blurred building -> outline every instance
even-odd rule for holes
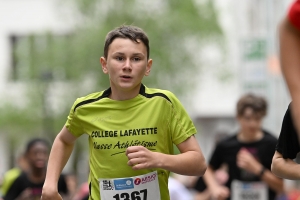
[[[265,127],[275,134],[279,134],[282,118],[290,99],[286,89],[279,69],[277,35],[277,24],[285,13],[292,0],[213,0],[219,12],[219,20],[225,35],[225,48],[226,55],[220,55],[220,51],[212,46],[207,47],[206,51],[201,52],[206,59],[206,64],[199,75],[199,84],[195,86],[192,97],[185,97],[191,99],[185,106],[193,118],[199,131],[198,138],[206,157],[208,156],[214,144],[217,135],[230,134],[235,130],[235,106],[238,98],[246,92],[252,92],[264,95],[270,104],[268,116],[265,121]],[[12,80],[15,65],[13,55],[13,48],[15,43],[21,37],[50,31],[59,34],[66,34],[72,30],[74,21],[65,17],[64,12],[68,12],[61,1],[51,0],[0,0],[0,101],[16,101],[23,97],[24,85],[20,82]],[[0,176],[7,168],[7,147],[3,141],[4,135],[0,131]],[[201,0],[195,0],[198,4]]]
[[[11,0],[13,1],[0,0],[0,102],[6,102],[4,101],[14,102],[16,106],[21,106],[26,100],[25,92],[26,86],[20,81],[13,79],[13,76],[16,66],[14,62],[14,44],[23,37],[27,37],[33,34],[41,34],[50,31],[59,35],[68,33],[72,28],[73,22],[65,17],[64,12],[69,12],[60,1],[52,0]],[[8,145],[5,141],[5,133],[0,133],[0,178],[3,173],[8,167]],[[0,126],[1,128],[1,121]]]

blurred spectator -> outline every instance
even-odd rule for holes
[[[45,139],[36,138],[29,141],[26,147],[24,156],[28,164],[28,168],[26,171],[22,171],[19,176],[15,179],[7,191],[7,192],[3,198],[5,200],[16,200],[14,199],[23,200],[31,200],[40,199],[42,190],[42,187],[44,183],[46,172],[46,167],[48,159],[50,147],[49,143]],[[58,187],[59,192],[66,196],[68,194],[68,190],[65,178],[64,176],[61,176],[59,180]]]
[[[208,187],[213,199],[226,199],[239,200],[248,198],[259,200],[274,200],[277,194],[281,194],[283,191],[283,180],[277,177],[270,171],[272,159],[277,141],[275,137],[261,128],[263,118],[266,114],[267,108],[267,103],[264,98],[252,94],[248,94],[241,97],[237,104],[237,120],[239,125],[239,129],[237,133],[222,140],[216,146],[209,161],[209,166],[203,178]],[[228,167],[228,180],[224,186],[217,182],[215,178],[215,172],[225,163]]]
[[[28,164],[23,154],[19,156],[18,155],[17,163],[17,167],[15,167],[9,170],[4,174],[2,183],[1,184],[0,193],[1,191],[1,197],[5,195],[13,182],[14,182],[16,178],[20,175],[22,171],[26,171],[28,168]]]

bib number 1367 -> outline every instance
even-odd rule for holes
[[[130,193],[125,192],[123,193],[114,195],[113,198],[116,200],[147,200],[147,189],[145,189],[138,191],[134,191]]]

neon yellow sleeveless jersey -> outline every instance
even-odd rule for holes
[[[162,200],[169,200],[168,181],[169,171],[162,169],[133,170],[127,165],[128,159],[125,154],[126,149],[130,146],[142,145],[152,151],[167,154],[173,154],[173,144],[180,144],[191,136],[196,133],[196,129],[192,121],[179,101],[170,91],[148,88],[141,84],[139,95],[132,99],[123,101],[118,101],[108,98],[111,92],[110,88],[101,92],[91,94],[76,100],[72,107],[66,123],[66,127],[71,133],[77,137],[83,134],[89,134],[89,161],[90,169],[89,180],[91,191],[90,200],[100,200],[99,178],[116,178],[131,177],[149,173],[153,171],[157,171],[161,197]]]

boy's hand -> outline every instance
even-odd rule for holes
[[[41,200],[63,200],[60,194],[56,191],[54,191],[50,189],[48,189],[44,187],[42,193]]]
[[[157,153],[153,152],[142,146],[130,146],[132,147],[128,147],[126,151],[126,155],[128,158],[128,163],[126,163],[130,166],[132,166],[132,169],[137,170],[142,169],[157,168],[158,166],[158,158],[159,158]]]

